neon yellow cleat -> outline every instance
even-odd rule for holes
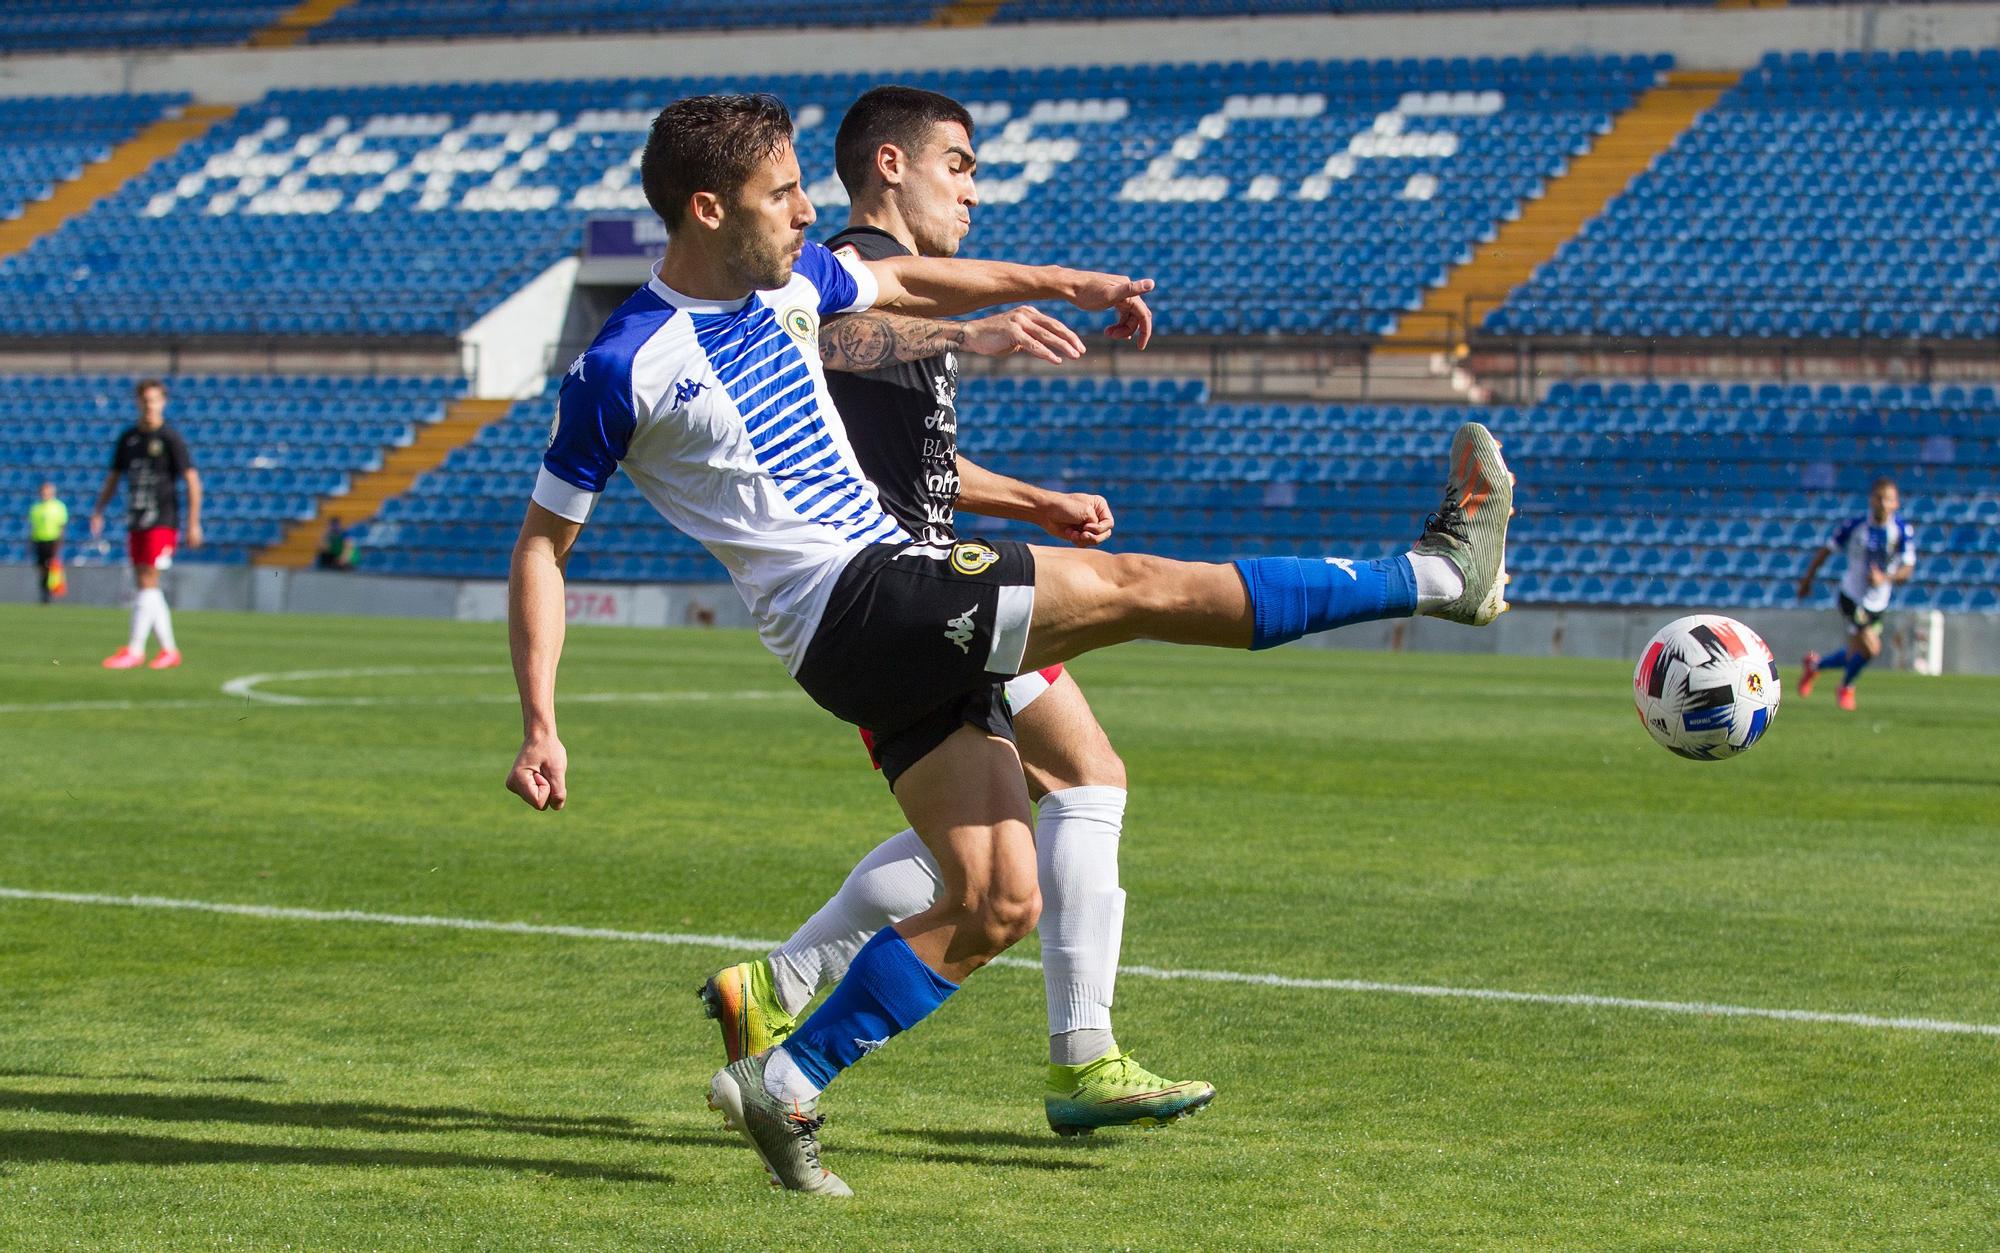
[[[761,958],[722,969],[711,976],[698,992],[707,1016],[719,1022],[728,1064],[767,1051],[791,1033],[797,1025],[797,1019],[783,1010],[778,1000],[768,959]]]
[[[1074,1067],[1050,1064],[1045,1106],[1050,1128],[1060,1136],[1086,1135],[1099,1128],[1126,1126],[1156,1127],[1191,1115],[1212,1101],[1216,1090],[1205,1081],[1169,1081],[1147,1070],[1126,1053],[1114,1051],[1090,1063]]]

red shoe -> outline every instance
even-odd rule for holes
[[[1841,710],[1853,712],[1856,708],[1856,702],[1854,690],[1851,686],[1842,686],[1837,689],[1837,705]]]
[[[122,646],[118,651],[102,661],[103,668],[114,670],[125,670],[139,667],[145,663],[144,654]]]
[[[1814,685],[1815,678],[1820,669],[1820,656],[1815,652],[1807,652],[1801,662],[1802,672],[1796,688],[1797,695],[1802,698],[1809,697]]]
[[[163,670],[178,667],[182,662],[182,654],[177,650],[163,650],[148,663],[148,668],[154,670]]]

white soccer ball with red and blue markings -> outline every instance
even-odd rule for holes
[[[1678,755],[1695,760],[1720,760],[1746,751],[1768,731],[1780,704],[1780,682],[1773,654],[1765,641],[1745,624],[1722,615],[1698,614],[1677,619],[1663,627],[1647,645],[1634,672],[1634,695],[1640,719],[1655,741]]]

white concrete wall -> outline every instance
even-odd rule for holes
[[[592,38],[478,40],[60,56],[0,58],[0,96],[133,91],[188,91],[207,102],[247,102],[273,89],[368,84],[868,70],[1180,62],[1207,60],[1668,52],[1687,68],[1747,67],[1766,51],[1978,47],[2000,44],[2000,5],[1943,4],[1808,6],[1774,9],[1560,9],[1434,14],[1037,24],[960,30],[896,28],[797,32],[692,33]]]
[[[475,322],[460,337],[465,372],[471,381],[471,395],[483,399],[515,399],[540,393],[553,366],[553,350],[560,337],[580,265],[577,257],[564,257]]]

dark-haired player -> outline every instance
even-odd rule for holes
[[[1086,311],[1119,310],[1112,334],[1147,338],[1149,281],[1063,269],[937,258],[841,259],[804,238],[815,216],[803,188],[787,109],[770,96],[709,96],[677,101],[655,119],[640,169],[647,199],[668,227],[669,243],[653,279],[615,312],[563,380],[556,424],[510,566],[510,637],[525,733],[506,786],[538,810],[565,804],[567,756],[555,726],[555,682],[564,631],[563,564],[597,498],[621,468],[662,515],[705,545],[729,571],[766,644],[822,708],[873,733],[876,755],[906,817],[938,861],[943,886],[932,906],[872,936],[827,999],[776,1048],[729,1064],[711,1079],[710,1099],[785,1188],[840,1196],[850,1190],[820,1162],[818,1095],[844,1069],[934,1012],[966,978],[1033,929],[1041,912],[1030,802],[1003,697],[1007,679],[1134,638],[1255,650],[1350,623],[1425,613],[1481,625],[1504,611],[1504,548],[1513,482],[1486,428],[1467,422],[1454,437],[1445,497],[1411,552],[1390,559],[1258,558],[1223,565],[1010,542],[921,545],[885,508],[857,463],[819,362],[820,319],[877,306],[942,317],[1000,304],[1060,299]]]
[[[136,591],[128,643],[101,663],[107,669],[132,669],[143,664],[157,671],[181,665],[168,605],[159,585],[160,572],[170,568],[177,543],[184,536],[188,548],[199,548],[204,540],[201,523],[202,484],[186,444],[178,432],[164,421],[168,390],[158,379],[145,379],[134,387],[140,413],[134,425],[121,432],[114,444],[110,466],[89,521],[92,538],[102,535],[105,510],[115,495],[121,478],[125,482],[128,528],[128,555],[133,567]],[[149,634],[158,636],[161,651],[147,663],[145,651]],[[187,498],[185,526],[181,519],[180,492],[185,488]]]
[[[1012,678],[1004,688],[1030,796],[1038,804],[1035,830],[1049,1042],[1045,1111],[1050,1127],[1062,1134],[1173,1121],[1209,1103],[1215,1091],[1206,1081],[1162,1079],[1117,1047],[1110,1020],[1126,899],[1119,882],[1118,854],[1127,798],[1125,768],[1073,677],[1058,666]],[[1054,492],[984,470],[956,449],[959,353],[1001,356],[1021,351],[1060,361],[1080,354],[1084,346],[1062,323],[1026,306],[976,322],[953,323],[872,310],[828,320],[819,335],[828,386],[864,474],[876,485],[883,507],[925,546],[956,544],[955,510],[1032,521],[1057,538],[1087,548],[1108,539],[1114,519],[1102,496]],[[850,198],[849,225],[826,243],[836,257],[956,256],[977,203],[972,118],[959,102],[930,91],[887,85],[865,93],[847,110],[836,139],[837,170]],[[876,932],[933,904],[941,882],[937,861],[914,831],[907,828],[869,852],[826,904],[769,956],[722,969],[701,990],[731,1062],[783,1040],[816,992],[839,981],[863,943]]]
[[[1915,570],[1915,531],[1901,517],[1898,487],[1886,476],[1872,484],[1868,512],[1843,522],[1813,555],[1797,586],[1800,600],[1809,598],[1817,571],[1828,558],[1839,553],[1845,558],[1838,599],[1838,610],[1847,634],[1845,648],[1825,657],[1809,652],[1804,657],[1798,691],[1800,697],[1809,697],[1821,669],[1840,668],[1844,674],[1836,693],[1838,707],[1849,712],[1856,708],[1854,684],[1859,674],[1881,651],[1881,629],[1896,587],[1908,581]]]

